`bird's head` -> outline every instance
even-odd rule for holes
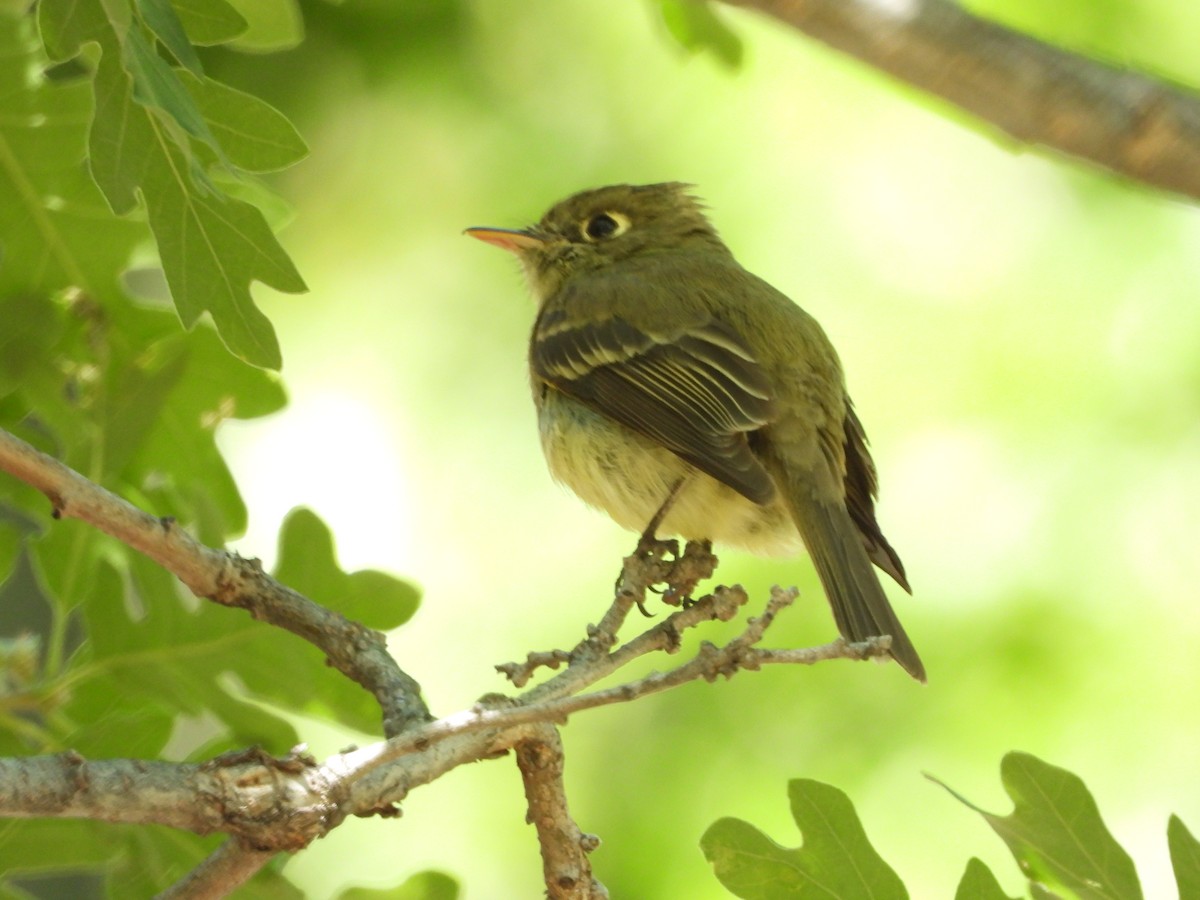
[[[539,303],[555,293],[563,283],[576,274],[602,268],[639,255],[693,249],[727,251],[686,183],[669,182],[646,185],[614,185],[580,192],[554,205],[536,225],[518,230],[476,226],[465,230],[469,235],[515,254],[520,260]]]

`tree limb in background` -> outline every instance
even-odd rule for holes
[[[274,853],[251,848],[234,839],[230,839],[221,845],[185,877],[166,890],[157,894],[155,900],[216,900],[231,895],[233,891],[244,884],[269,862]]]
[[[944,99],[990,123],[1023,144],[1037,144],[1074,156],[1159,188],[1200,199],[1200,96],[1147,75],[1114,66],[1065,50],[967,12],[948,0],[723,0],[730,5],[756,9],[908,83]]]

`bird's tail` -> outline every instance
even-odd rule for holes
[[[786,492],[789,505],[805,545],[814,563],[831,606],[838,629],[846,640],[855,642],[886,634],[891,636],[890,655],[912,676],[922,682],[926,681],[925,669],[917,652],[890,605],[865,549],[860,535],[844,504],[832,498],[828,500],[815,496],[812,487],[792,483]]]

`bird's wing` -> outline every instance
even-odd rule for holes
[[[844,426],[844,451],[845,461],[844,482],[846,506],[863,539],[868,555],[875,564],[894,578],[906,591],[911,592],[902,562],[883,534],[876,520],[873,501],[877,495],[877,477],[874,464],[868,450],[865,432],[848,398]]]
[[[771,387],[761,367],[738,334],[727,325],[707,317],[672,335],[654,334],[616,316],[586,321],[555,309],[544,309],[535,326],[530,353],[531,370],[539,380],[664,446],[693,465],[757,503],[764,504],[774,496],[775,484],[751,449],[746,434],[766,425],[772,418]]]

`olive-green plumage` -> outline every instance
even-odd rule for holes
[[[837,354],[817,322],[784,295],[740,266],[720,239],[685,184],[669,183],[640,186],[618,185],[582,192],[555,205],[535,227],[517,231],[475,227],[467,233],[517,254],[540,306],[530,343],[530,369],[544,452],[553,476],[631,531],[644,530],[680,478],[685,480],[660,527],[663,533],[735,546],[766,555],[792,554],[806,546],[830,601],[839,631],[850,641],[891,634],[891,655],[915,678],[925,681],[923,664],[894,613],[873,570],[872,561],[908,591],[903,565],[875,522],[876,476],[864,433],[848,398]]]

